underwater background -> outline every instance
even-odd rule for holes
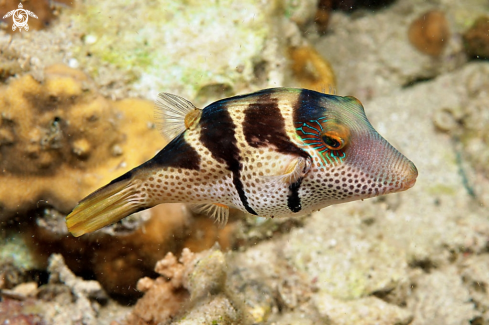
[[[220,0],[72,1],[30,0],[19,2],[38,18],[19,11],[0,20],[0,324],[366,324],[430,325],[489,324],[489,29],[489,2],[485,0]],[[153,102],[159,92],[175,93],[202,107],[216,100],[261,89],[280,86],[304,88],[359,98],[374,128],[418,167],[417,185],[405,192],[329,207],[302,218],[266,219],[232,212],[227,226],[221,229],[209,217],[192,213],[184,204],[165,204],[133,215],[116,224],[76,239],[68,233],[64,218],[83,197],[150,158],[167,143],[155,121]],[[0,18],[20,8],[17,0],[0,0]]]

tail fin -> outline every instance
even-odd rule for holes
[[[94,231],[116,222],[129,215],[145,208],[139,200],[134,200],[138,195],[136,185],[131,182],[132,178],[129,172],[91,194],[81,201],[75,208],[66,218],[66,222],[68,229],[74,237],[78,237],[86,233]]]

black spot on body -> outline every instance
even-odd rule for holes
[[[226,100],[222,100],[212,104],[204,109],[199,123],[201,128],[200,142],[211,152],[214,159],[221,163],[226,164],[228,169],[232,172],[233,178],[233,183],[243,205],[248,212],[255,215],[258,215],[249,205],[241,180],[240,175],[242,169],[243,168],[235,134],[236,127],[227,109]]]
[[[291,211],[295,213],[299,212],[302,208],[301,204],[301,200],[299,194],[299,189],[301,185],[302,181],[301,177],[299,180],[289,186],[289,194],[287,199],[287,203],[288,207]]]
[[[143,165],[141,166],[142,168],[147,167],[153,168],[154,167],[167,167],[180,168],[194,170],[200,170],[200,156],[194,148],[188,144],[184,137],[184,132],[174,139],[154,157]]]
[[[284,154],[290,154],[306,158],[310,158],[309,154],[300,148],[291,141],[285,130],[285,122],[278,105],[278,98],[271,98],[271,92],[261,94],[256,102],[249,104],[245,111],[245,115],[243,123],[243,131],[245,138],[249,145],[255,148],[268,147],[272,146],[277,151]]]

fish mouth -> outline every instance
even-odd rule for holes
[[[418,173],[418,171],[415,165],[411,162],[411,165],[407,173],[401,187],[401,191],[403,191],[407,190],[411,188],[415,185],[417,179]]]

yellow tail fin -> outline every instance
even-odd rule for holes
[[[137,200],[133,200],[137,194],[135,185],[131,183],[130,177],[120,177],[109,184],[101,188],[82,200],[66,218],[66,223],[69,230],[73,236],[78,237],[86,233],[94,231],[118,221],[127,216],[144,208]]]

